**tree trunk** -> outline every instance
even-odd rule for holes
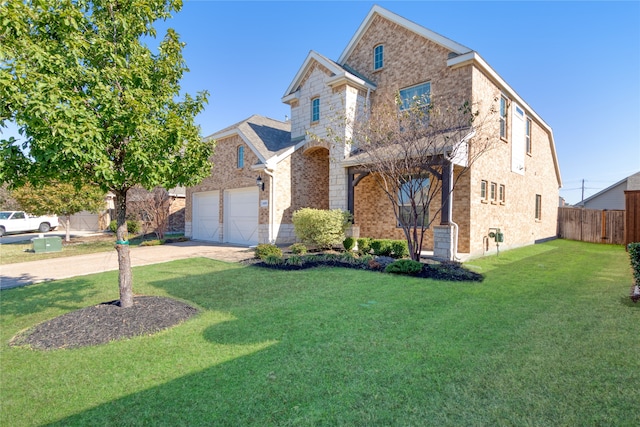
[[[65,229],[66,229],[65,237],[65,241],[68,242],[70,242],[70,215],[66,215],[65,217],[66,225]]]
[[[126,220],[126,197],[127,189],[115,192],[117,224],[116,239],[116,249],[118,254],[119,272],[119,282],[120,304],[120,308],[127,308],[133,306],[133,291],[132,287],[133,281],[130,256],[130,252],[128,238],[128,232]]]

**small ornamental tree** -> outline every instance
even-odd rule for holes
[[[21,187],[17,188],[13,191],[13,195],[20,204],[23,210],[35,215],[42,215],[55,214],[64,218],[66,232],[65,241],[70,242],[70,217],[75,214],[84,211],[88,211],[92,213],[97,213],[105,209],[105,194],[100,188],[86,185],[78,187],[68,183],[55,182],[50,184],[39,187],[35,187],[28,183]]]
[[[443,183],[456,164],[456,176],[451,178],[450,187],[443,190],[450,199],[457,182],[478,158],[491,149],[498,139],[495,131],[498,121],[495,99],[491,105],[476,105],[464,100],[436,99],[428,92],[403,99],[399,93],[392,99],[378,98],[370,109],[363,108],[359,111],[348,111],[343,116],[337,115],[325,131],[332,143],[349,146],[358,160],[357,167],[361,173],[371,176],[383,191],[392,206],[396,222],[404,233],[412,260],[419,260],[426,232],[446,206],[442,201]]]
[[[212,145],[202,142],[199,128],[194,121],[206,102],[207,93],[200,93],[194,97],[181,93],[180,82],[187,68],[182,55],[183,44],[174,29],[168,29],[156,49],[152,50],[145,42],[155,38],[154,22],[169,18],[183,6],[181,0],[141,0],[133,2],[110,0],[42,0],[38,1],[6,0],[1,3],[0,38],[0,127],[9,121],[16,123],[24,140],[20,146],[14,138],[1,142],[2,160],[0,180],[19,185],[25,181],[44,184],[54,177],[65,182],[83,183],[114,193],[117,220],[116,249],[118,254],[120,307],[133,306],[133,288],[126,220],[127,191],[137,185],[150,189],[159,186],[170,188],[195,184],[210,174]]]

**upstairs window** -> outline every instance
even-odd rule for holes
[[[237,147],[237,168],[243,168],[244,166],[244,147],[245,146],[241,145]]]
[[[374,48],[374,70],[378,70],[384,67],[384,47],[383,45],[379,45]]]
[[[525,124],[525,136],[526,152],[527,154],[531,154],[532,150],[531,141],[531,130],[532,124],[531,119],[527,118]]]
[[[504,96],[500,98],[500,137],[507,140],[507,127],[508,101]]]
[[[490,200],[493,202],[495,202],[497,197],[497,183],[493,182],[491,182],[490,187]]]
[[[399,91],[399,101],[401,110],[404,110],[416,107],[427,107],[430,103],[430,82],[426,82],[418,85],[403,89]]]
[[[505,185],[501,184],[500,183],[499,188],[498,199],[501,204],[504,204],[505,202],[506,196],[505,191]]]
[[[311,102],[311,120],[312,122],[316,122],[320,120],[320,98],[313,98]]]

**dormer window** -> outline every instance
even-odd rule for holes
[[[242,168],[244,167],[244,147],[245,146],[241,145],[237,147],[237,168],[241,169]]]
[[[320,120],[320,98],[313,98],[311,102],[311,122],[316,122]]]
[[[379,45],[374,48],[374,70],[378,70],[383,68],[384,66],[384,47],[383,45]]]

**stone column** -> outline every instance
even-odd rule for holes
[[[455,254],[453,253],[454,243],[454,227],[451,225],[437,225],[433,227],[434,251],[434,258],[447,261],[453,261]]]

